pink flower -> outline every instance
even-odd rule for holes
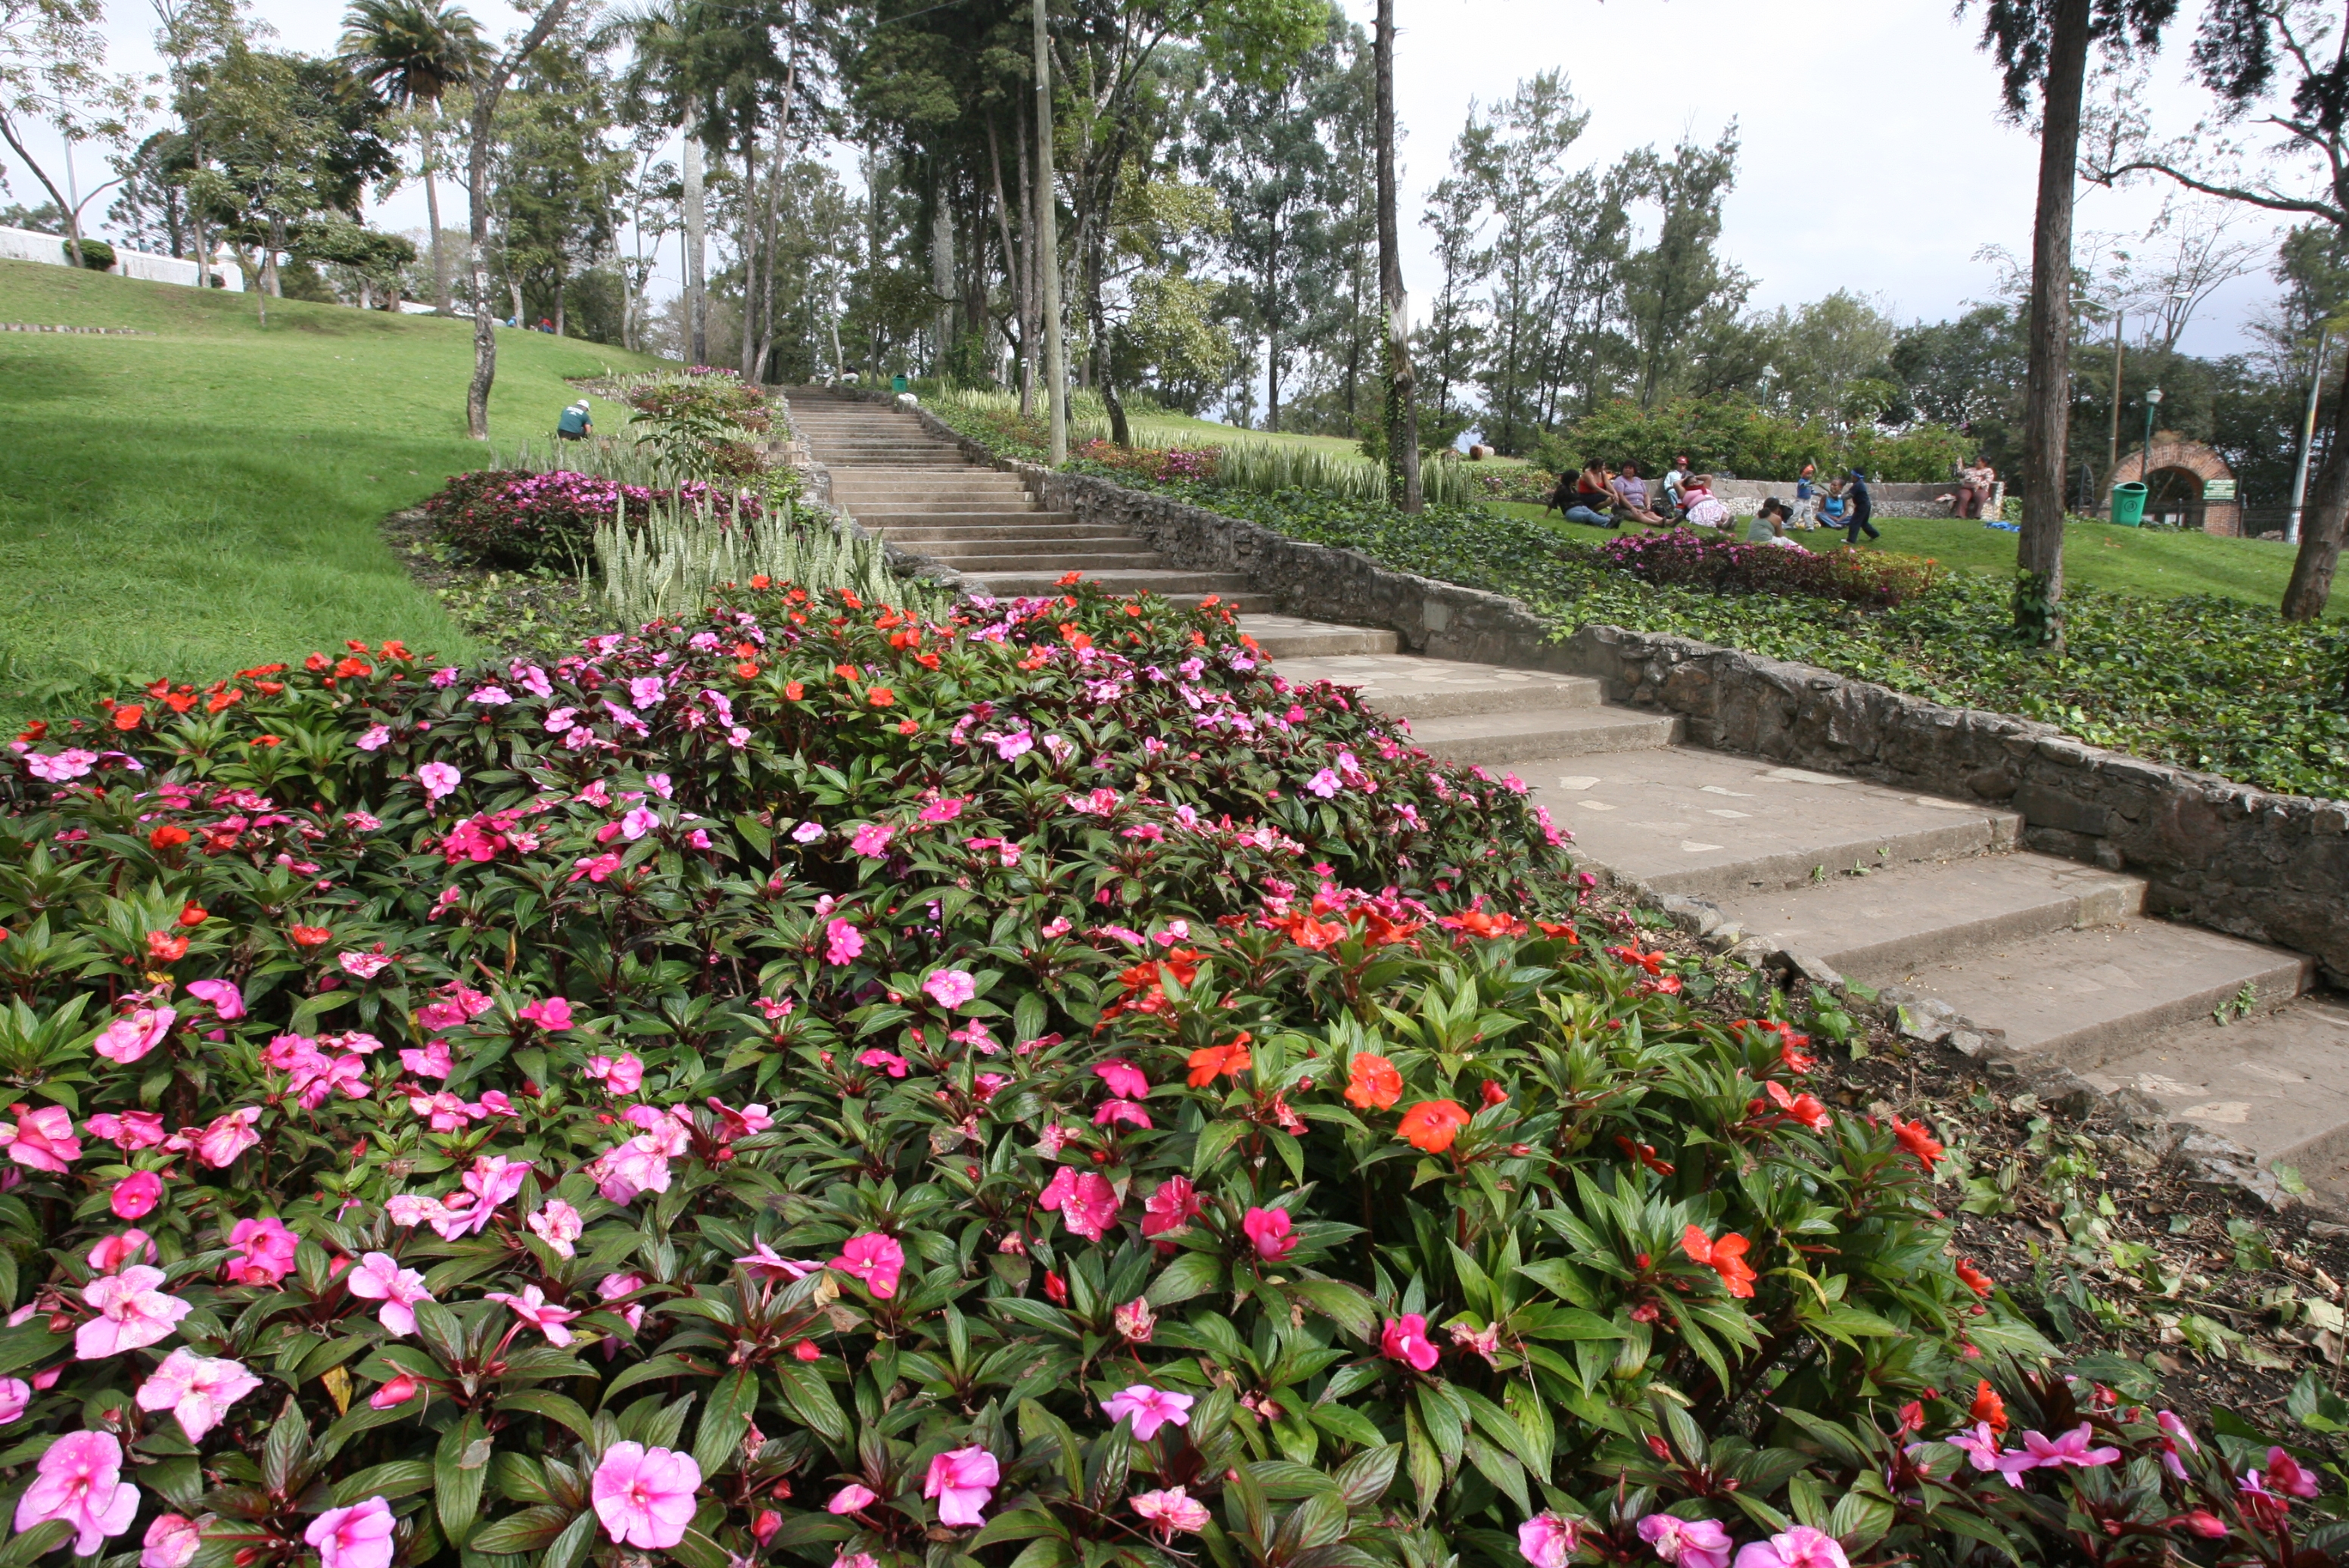
[[[617,1058],[597,1056],[590,1058],[584,1071],[590,1080],[599,1082],[609,1092],[616,1096],[635,1094],[641,1087],[644,1069],[643,1062],[632,1054],[625,1053]]]
[[[929,802],[923,806],[918,814],[919,820],[929,823],[942,823],[950,822],[957,819],[968,803],[967,799],[957,798],[947,798]]]
[[[158,1112],[127,1111],[119,1114],[101,1113],[88,1119],[84,1128],[92,1137],[114,1142],[126,1153],[160,1145],[165,1138],[161,1116]]]
[[[393,954],[347,951],[337,954],[336,962],[346,974],[362,980],[372,979],[395,961]]]
[[[622,836],[632,843],[660,827],[660,820],[657,812],[648,807],[638,804],[624,815],[619,826]]]
[[[1183,1486],[1138,1493],[1129,1500],[1135,1513],[1151,1524],[1163,1540],[1177,1532],[1196,1532],[1211,1522],[1211,1513],[1205,1505],[1190,1496]]]
[[[683,1538],[696,1511],[695,1495],[703,1480],[698,1466],[690,1456],[662,1448],[647,1449],[635,1441],[621,1441],[608,1449],[592,1480],[593,1506],[607,1534],[616,1542],[649,1551],[673,1549]]]
[[[304,1540],[319,1552],[322,1568],[389,1568],[395,1553],[394,1517],[385,1498],[378,1494],[350,1507],[331,1509],[320,1514],[305,1532]]]
[[[1520,1556],[1533,1568],[1562,1568],[1579,1546],[1578,1523],[1548,1511],[1532,1517],[1519,1526],[1517,1535]]]
[[[10,1424],[20,1418],[29,1406],[33,1389],[24,1379],[12,1377],[0,1378],[0,1426]]]
[[[393,1408],[415,1398],[420,1387],[418,1380],[412,1374],[399,1373],[378,1387],[369,1398],[369,1407],[378,1409]]]
[[[1259,1259],[1271,1262],[1282,1261],[1293,1253],[1299,1242],[1290,1214],[1285,1210],[1251,1208],[1243,1218],[1243,1230],[1253,1244]]]
[[[115,1437],[102,1433],[80,1430],[57,1439],[39,1458],[36,1476],[19,1501],[13,1522],[17,1533],[52,1521],[67,1521],[76,1530],[74,1556],[94,1556],[105,1539],[127,1531],[139,1507],[138,1487],[119,1479],[124,1453]]]
[[[1040,1196],[1039,1205],[1048,1211],[1059,1211],[1069,1232],[1090,1241],[1101,1242],[1117,1219],[1120,1204],[1114,1187],[1101,1174],[1092,1171],[1079,1172],[1073,1167],[1061,1166]]]
[[[2319,1483],[2315,1476],[2281,1447],[2270,1447],[2264,1478],[2267,1490],[2277,1494],[2312,1500],[2319,1495]],[[2098,1449],[2097,1454],[2113,1450]]]
[[[1658,1512],[1639,1521],[1638,1532],[1652,1547],[1660,1560],[1679,1568],[1728,1568],[1733,1550],[1732,1539],[1723,1526],[1713,1520],[1688,1521]]]
[[[77,1359],[98,1359],[150,1345],[169,1336],[179,1321],[191,1310],[191,1305],[158,1289],[167,1278],[162,1270],[141,1264],[95,1279],[82,1293],[84,1303],[99,1315],[84,1322],[76,1332]]]
[[[2171,1411],[2164,1410],[2157,1415],[2157,1423],[2164,1434],[2162,1461],[2166,1470],[2179,1481],[2189,1480],[2189,1477],[2179,1455],[2179,1445],[2188,1452],[2199,1454],[2199,1445],[2187,1423]]]
[[[1140,1440],[1150,1441],[1165,1424],[1186,1428],[1194,1397],[1145,1385],[1132,1385],[1119,1391],[1104,1402],[1103,1412],[1112,1422],[1132,1418],[1133,1436]]]
[[[154,1210],[160,1202],[164,1187],[158,1173],[147,1171],[138,1171],[116,1182],[111,1190],[110,1207],[117,1216],[126,1221],[137,1221]]]
[[[5,1142],[12,1161],[31,1170],[63,1173],[80,1154],[80,1145],[75,1135],[71,1113],[62,1107],[53,1105],[33,1109],[16,1105],[17,1121],[13,1130],[0,1126],[0,1142]]]
[[[379,749],[390,741],[390,732],[388,727],[382,724],[376,724],[371,726],[354,741],[356,748],[363,751],[371,752]]]
[[[876,1500],[877,1494],[873,1491],[858,1483],[851,1483],[842,1487],[826,1504],[827,1512],[835,1515],[845,1515],[854,1513],[868,1506]]]
[[[415,1333],[414,1305],[434,1300],[419,1271],[400,1268],[394,1257],[380,1252],[367,1253],[347,1274],[347,1285],[353,1296],[385,1302],[377,1317],[386,1331],[398,1337]]]
[[[533,1002],[521,1009],[518,1016],[549,1032],[560,1032],[571,1029],[574,1026],[572,1009],[567,998],[557,996]]]
[[[1120,1099],[1111,1099],[1103,1102],[1097,1109],[1092,1119],[1095,1126],[1123,1124],[1147,1130],[1152,1128],[1153,1122],[1147,1112],[1134,1101]]]
[[[1186,1177],[1175,1176],[1169,1179],[1154,1191],[1145,1203],[1145,1214],[1141,1225],[1143,1235],[1151,1238],[1182,1230],[1204,1212],[1205,1202],[1197,1196],[1193,1183]]]
[[[434,1039],[421,1049],[403,1048],[398,1053],[403,1068],[417,1077],[446,1081],[453,1070],[453,1060],[450,1046],[445,1039]]]
[[[867,823],[859,827],[852,836],[851,851],[864,858],[881,858],[886,853],[888,845],[895,831],[894,828],[875,823]]]
[[[429,762],[419,769],[417,778],[426,791],[429,800],[436,802],[453,792],[461,780],[462,775],[459,769],[446,763]]]
[[[1847,1558],[1837,1540],[1814,1528],[1797,1525],[1764,1542],[1752,1542],[1740,1549],[1734,1561],[1738,1568],[1849,1568]]]
[[[114,1018],[92,1043],[91,1048],[99,1057],[125,1065],[140,1060],[166,1037],[177,1019],[176,1010],[169,1007],[140,1007],[128,1016]]]
[[[826,962],[836,966],[848,965],[861,954],[864,947],[864,940],[861,932],[845,918],[833,918],[826,927],[827,946]]]
[[[574,1337],[564,1325],[582,1315],[579,1311],[549,1305],[539,1284],[527,1284],[520,1295],[500,1292],[486,1293],[483,1299],[506,1305],[520,1317],[542,1332],[549,1343],[558,1347],[569,1346]]]
[[[145,1533],[139,1568],[186,1568],[202,1545],[202,1527],[197,1522],[171,1511],[157,1516]]]
[[[244,1016],[245,1009],[240,987],[233,982],[222,979],[203,979],[190,983],[186,988],[190,995],[212,1006],[219,1019],[224,1022],[233,1021]]]
[[[972,1000],[976,994],[976,984],[972,975],[961,970],[940,970],[932,972],[922,981],[922,987],[940,1006],[949,1009],[957,1008]]]
[[[260,1143],[259,1136],[251,1130],[263,1114],[258,1107],[245,1107],[215,1118],[196,1138],[194,1147],[199,1159],[212,1169],[225,1169],[243,1152]]]
[[[151,1411],[171,1410],[190,1442],[201,1442],[207,1432],[222,1419],[230,1408],[262,1384],[260,1379],[233,1359],[202,1357],[185,1347],[175,1348],[139,1388],[134,1398],[140,1408]]]
[[[230,1246],[243,1254],[228,1265],[228,1276],[233,1283],[252,1285],[274,1285],[293,1269],[299,1239],[277,1217],[239,1220],[230,1232]]]
[[[852,1238],[843,1245],[841,1256],[832,1259],[828,1266],[863,1281],[874,1297],[886,1300],[895,1297],[905,1260],[904,1251],[895,1240],[881,1233],[866,1233]]]
[[[1437,1365],[1440,1354],[1437,1347],[1427,1338],[1425,1317],[1420,1314],[1406,1314],[1385,1323],[1381,1336],[1381,1354],[1387,1358],[1403,1362],[1423,1372],[1430,1371]]]
[[[584,1232],[584,1221],[575,1208],[561,1199],[549,1199],[541,1209],[529,1215],[525,1222],[534,1233],[560,1256],[567,1258],[574,1255],[574,1244]]]
[[[644,1288],[646,1284],[642,1277],[634,1274],[615,1274],[605,1276],[596,1286],[598,1299],[606,1304],[618,1301]],[[632,1333],[639,1326],[645,1311],[642,1303],[611,1308],[619,1315]],[[613,1347],[607,1342],[607,1350]]]
[[[755,1242],[752,1252],[732,1260],[754,1278],[770,1284],[800,1280],[824,1265],[782,1257],[769,1243],[762,1240]]]
[[[983,1512],[999,1479],[999,1468],[994,1457],[984,1448],[975,1446],[942,1452],[932,1459],[925,1482],[924,1496],[938,1501],[938,1522],[950,1528],[983,1524]]]
[[[908,1064],[903,1057],[876,1047],[866,1049],[858,1056],[857,1060],[860,1066],[883,1069],[891,1078],[905,1078],[909,1071]]]
[[[1113,1307],[1112,1325],[1117,1333],[1127,1341],[1133,1344],[1149,1343],[1154,1333],[1155,1315],[1146,1296],[1138,1296],[1132,1301]]]
[[[103,1238],[94,1245],[88,1255],[88,1265],[98,1274],[115,1274],[127,1264],[156,1261],[158,1251],[151,1239],[143,1230],[133,1227],[118,1235]]]
[[[2055,1468],[2068,1465],[2082,1468],[2094,1468],[2110,1464],[2120,1459],[2120,1449],[2112,1447],[2092,1448],[2093,1426],[2086,1422],[2052,1440],[2036,1431],[2025,1432],[2022,1445],[2036,1468]]]
[[[1151,1087],[1147,1078],[1138,1068],[1120,1058],[1095,1064],[1092,1071],[1101,1078],[1114,1096],[1138,1099],[1147,1097]]]

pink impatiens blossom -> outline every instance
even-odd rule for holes
[[[139,1007],[130,1014],[112,1020],[91,1044],[92,1050],[101,1057],[125,1065],[140,1060],[168,1036],[177,1018],[177,1011],[170,1007]]]
[[[202,1357],[183,1346],[175,1348],[137,1390],[136,1401],[140,1408],[151,1411],[171,1410],[191,1442],[201,1442],[208,1431],[223,1418],[228,1409],[262,1382],[235,1359]]]
[[[89,1136],[113,1142],[126,1153],[159,1146],[166,1138],[160,1113],[140,1111],[127,1111],[119,1114],[107,1112],[90,1117],[84,1125]]]
[[[1091,1070],[1102,1079],[1113,1095],[1127,1099],[1139,1099],[1147,1097],[1151,1087],[1147,1078],[1133,1065],[1121,1059],[1114,1059],[1096,1064]]]
[[[259,1135],[252,1130],[263,1112],[256,1107],[247,1107],[228,1112],[215,1119],[195,1137],[194,1148],[200,1161],[214,1169],[225,1169],[242,1154],[260,1142]]]
[[[1186,1428],[1195,1397],[1143,1384],[1130,1386],[1112,1395],[1103,1405],[1103,1412],[1112,1422],[1132,1418],[1133,1437],[1143,1441],[1151,1440],[1165,1424]]]
[[[320,1514],[305,1530],[303,1539],[319,1553],[322,1568],[388,1568],[395,1554],[395,1520],[386,1498],[378,1494],[349,1507],[331,1509]]]
[[[634,1274],[615,1274],[605,1276],[596,1285],[597,1299],[609,1305],[645,1288],[646,1280]],[[644,1305],[637,1303],[610,1308],[621,1317],[632,1333],[639,1327],[645,1312]],[[617,1348],[607,1341],[607,1352]]]
[[[841,1255],[830,1261],[829,1267],[863,1281],[875,1298],[886,1300],[895,1295],[905,1260],[904,1250],[895,1240],[882,1233],[866,1233],[851,1238],[843,1247]]]
[[[202,1546],[202,1530],[200,1522],[172,1511],[158,1515],[145,1532],[138,1568],[186,1568]]]
[[[158,1251],[151,1238],[143,1230],[133,1227],[118,1235],[102,1238],[89,1250],[88,1262],[91,1269],[100,1274],[116,1274],[126,1264],[142,1262],[151,1264],[157,1260]]]
[[[1120,1206],[1116,1191],[1105,1177],[1092,1171],[1080,1172],[1071,1166],[1060,1166],[1038,1199],[1040,1208],[1059,1212],[1069,1232],[1088,1240],[1101,1242],[1116,1221]]]
[[[518,1016],[549,1032],[561,1032],[574,1027],[574,1017],[568,998],[557,996],[533,1002],[520,1010]]]
[[[525,1222],[534,1233],[560,1256],[566,1258],[574,1256],[574,1244],[585,1231],[582,1217],[571,1204],[560,1199],[549,1199],[541,1209],[529,1215]]]
[[[1733,1540],[1724,1527],[1713,1520],[1683,1520],[1671,1514],[1656,1513],[1641,1519],[1637,1527],[1640,1538],[1651,1546],[1659,1559],[1678,1568],[1728,1568],[1733,1552]]]
[[[1381,1353],[1386,1358],[1406,1363],[1421,1372],[1433,1371],[1441,1357],[1438,1348],[1427,1336],[1425,1316],[1414,1312],[1386,1321],[1381,1333]]]
[[[663,1448],[647,1448],[634,1441],[621,1441],[608,1448],[594,1476],[591,1488],[594,1510],[611,1540],[647,1551],[667,1551],[681,1542],[696,1511],[695,1495],[703,1481],[699,1467],[690,1456]]]
[[[2313,1500],[2319,1495],[2320,1484],[2316,1476],[2282,1447],[2271,1447],[2267,1455],[2266,1466],[2262,1478],[2266,1491],[2275,1495]],[[2109,1451],[2098,1449],[2097,1453]]]
[[[905,1078],[908,1074],[909,1067],[905,1057],[876,1047],[868,1048],[859,1054],[857,1060],[859,1066],[882,1069],[892,1078]]]
[[[94,1556],[106,1538],[126,1532],[138,1510],[140,1495],[137,1486],[119,1480],[124,1451],[112,1435],[84,1430],[57,1438],[39,1458],[36,1476],[19,1500],[13,1522],[18,1533],[53,1521],[67,1522],[75,1529],[74,1556]]]
[[[853,1482],[840,1488],[826,1504],[826,1511],[836,1516],[852,1514],[868,1506],[876,1500],[877,1494],[869,1488]]]
[[[825,929],[827,942],[826,963],[835,966],[843,966],[854,961],[864,950],[864,938],[856,926],[843,917],[830,920]]]
[[[24,1379],[13,1377],[0,1377],[0,1426],[8,1425],[22,1418],[29,1406],[33,1390]]]
[[[429,761],[418,769],[417,777],[426,792],[429,800],[437,802],[453,792],[463,778],[459,769],[446,763]]]
[[[860,857],[877,859],[886,855],[888,846],[895,831],[895,828],[876,823],[866,823],[857,828],[852,837],[851,851]]]
[[[386,1331],[398,1337],[415,1333],[414,1305],[434,1300],[419,1271],[401,1268],[395,1258],[379,1251],[366,1253],[347,1274],[347,1285],[353,1296],[384,1302],[377,1318]]]
[[[1092,1119],[1095,1126],[1129,1125],[1146,1130],[1153,1128],[1151,1117],[1142,1106],[1132,1100],[1113,1098],[1106,1100],[1097,1109]]]
[[[924,1497],[937,1501],[939,1523],[950,1527],[974,1526],[984,1522],[984,1511],[1000,1477],[998,1461],[985,1448],[974,1446],[940,1453],[932,1459],[925,1481]]]
[[[62,1106],[50,1105],[32,1109],[21,1104],[11,1107],[18,1118],[13,1129],[0,1125],[0,1143],[5,1143],[11,1161],[28,1169],[63,1174],[80,1155],[80,1146],[74,1131],[72,1114]]]
[[[949,1009],[957,1008],[972,1000],[976,995],[976,983],[972,975],[962,970],[940,970],[932,972],[922,981],[922,989],[941,1006]]]
[[[775,1252],[766,1241],[755,1241],[752,1252],[732,1260],[753,1278],[769,1284],[798,1281],[815,1272],[824,1265],[784,1257]]]
[[[191,983],[186,988],[190,995],[212,1006],[219,1019],[223,1022],[234,1021],[243,1016],[245,1010],[241,989],[235,982],[222,979],[202,979]]]
[[[1548,1511],[1525,1521],[1517,1530],[1519,1554],[1533,1568],[1562,1568],[1579,1547],[1579,1535],[1578,1523]]]
[[[578,1310],[568,1309],[548,1303],[541,1287],[532,1283],[519,1295],[500,1292],[486,1293],[483,1299],[506,1305],[520,1317],[540,1330],[551,1345],[560,1347],[570,1346],[574,1336],[564,1325],[582,1315]]]
[[[136,1221],[151,1212],[160,1201],[164,1184],[156,1171],[138,1171],[116,1182],[111,1190],[110,1208],[117,1216],[126,1221]]]
[[[624,1053],[616,1058],[601,1056],[591,1057],[584,1070],[589,1079],[599,1083],[610,1093],[617,1097],[636,1094],[642,1085],[644,1068],[642,1061],[633,1054]]]
[[[1836,1539],[1813,1527],[1796,1525],[1765,1542],[1750,1543],[1739,1550],[1735,1559],[1736,1568],[1849,1568],[1847,1557]]]
[[[264,1286],[274,1285],[294,1268],[298,1239],[278,1217],[238,1220],[229,1234],[230,1247],[242,1254],[227,1265],[227,1276],[233,1284]]]
[[[1172,1176],[1154,1191],[1146,1202],[1142,1229],[1143,1236],[1153,1238],[1182,1230],[1204,1212],[1205,1203],[1187,1177]]]
[[[2095,1429],[2085,1420],[2077,1428],[2052,1439],[2034,1430],[2024,1433],[2022,1446],[2036,1468],[2076,1467],[2095,1468],[2114,1463],[2122,1456],[2116,1447],[2091,1447]]]
[[[433,1039],[421,1048],[402,1047],[398,1054],[403,1069],[419,1078],[445,1081],[453,1072],[454,1063],[450,1048],[446,1039]]]
[[[1206,1506],[1190,1496],[1183,1486],[1136,1493],[1129,1501],[1135,1513],[1150,1523],[1163,1541],[1176,1532],[1197,1532],[1210,1522],[1212,1516]]]
[[[1291,1217],[1286,1210],[1258,1208],[1248,1210],[1243,1220],[1243,1229],[1261,1260],[1270,1262],[1281,1262],[1293,1253],[1299,1242]]]
[[[82,1292],[83,1301],[98,1315],[82,1323],[76,1332],[76,1358],[85,1360],[98,1359],[150,1345],[169,1336],[192,1305],[160,1290],[167,1277],[161,1269],[141,1264],[97,1278]]]

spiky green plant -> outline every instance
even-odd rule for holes
[[[871,603],[895,604],[926,616],[943,616],[953,595],[892,573],[881,543],[817,513],[802,512],[787,503],[739,525],[709,511],[667,500],[633,518],[626,511],[596,531],[594,546],[605,601],[627,625],[698,612],[714,586],[765,576],[814,590],[850,590]]]

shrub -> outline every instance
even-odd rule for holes
[[[1765,410],[1740,397],[1669,399],[1651,407],[1620,399],[1575,422],[1556,444],[1540,449],[1554,460],[1622,462],[1634,459],[1651,475],[1662,473],[1679,453],[1690,455],[1697,470],[1791,480],[1806,461],[1826,469],[1857,465],[1882,481],[1933,482],[1947,480],[1972,449],[1963,436],[1938,426],[1920,426],[1896,436],[1864,428],[1843,438],[1821,423],[1797,421]]]
[[[1071,460],[1107,473],[1141,478],[1155,481],[1212,480],[1216,473],[1223,449],[1212,447],[1194,449],[1136,447],[1121,449],[1106,439],[1096,439],[1072,451]]]
[[[1612,567],[1651,583],[1696,587],[1711,593],[1804,595],[1837,600],[1874,609],[1889,609],[1930,592],[1939,573],[1933,561],[1848,549],[1825,551],[1708,538],[1691,530],[1678,528],[1660,532],[1613,538],[1599,547],[1599,557]]]
[[[857,598],[753,585],[694,621],[602,638],[554,668],[433,669],[395,645],[140,695],[65,735],[23,738],[0,784],[0,1045],[16,1093],[0,1295],[21,1306],[0,1347],[1,1396],[34,1434],[9,1450],[16,1559],[144,1542],[148,1568],[323,1559],[326,1567],[533,1558],[550,1568],[666,1552],[694,1568],[755,1561],[1153,1564],[1191,1536],[1219,1568],[1644,1561],[1676,1532],[1832,1568],[1850,1551],[1957,1563],[1983,1542],[2048,1557],[2106,1542],[2299,1568],[2301,1467],[2279,1450],[2239,1494],[2240,1439],[2185,1440],[2057,1380],[2007,1381],[2017,1416],[2060,1435],[1991,1470],[1926,1431],[1998,1448],[1973,1368],[2041,1342],[1945,1251],[1930,1130],[1829,1109],[1806,1088],[1808,1041],[1782,1025],[1700,1016],[1683,995],[1702,976],[1587,919],[1554,833],[1507,781],[1434,764],[1341,692],[1270,678],[1221,610],[1118,601],[1073,583],[1066,593],[924,624]]]
[[[86,269],[104,272],[111,270],[117,263],[117,253],[109,242],[100,240],[85,238],[80,241],[81,264]],[[69,262],[71,257],[71,246],[64,246]]]
[[[1530,465],[1478,466],[1470,472],[1475,500],[1542,504],[1549,500],[1558,486],[1558,474]]]
[[[640,521],[657,505],[678,504],[729,519],[739,509],[758,516],[763,504],[760,493],[689,481],[672,490],[656,490],[560,469],[543,472],[490,469],[457,475],[421,505],[438,540],[476,565],[525,569],[547,567],[575,569],[590,558],[596,526],[617,520],[624,500],[628,515]]]

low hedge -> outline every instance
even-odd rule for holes
[[[630,516],[642,520],[655,505],[674,502],[730,518],[739,511],[755,518],[763,505],[761,492],[689,481],[673,489],[656,490],[576,472],[491,469],[458,474],[421,504],[434,537],[465,561],[485,567],[574,569],[592,558],[595,531],[617,517],[624,502]]]
[[[2046,1348],[1991,1281],[1949,1253],[1931,1130],[1823,1104],[1799,1033],[1692,1008],[1702,977],[1581,910],[1582,880],[1514,780],[1436,764],[1340,691],[1273,677],[1221,611],[1112,600],[1088,587],[927,624],[856,600],[756,583],[692,622],[600,638],[556,666],[435,667],[393,645],[136,695],[79,726],[21,736],[0,779],[0,1043],[16,1096],[0,1212],[0,1418],[29,1434],[0,1456],[18,1563],[64,1544],[156,1568],[630,1562],[1150,1566],[1204,1553],[1220,1568],[1648,1561],[1764,1568],[2019,1554],[2310,1566],[2337,1538],[2311,1516],[2314,1460],[2116,1408],[2091,1387],[2007,1369]]]
[[[1786,544],[1750,544],[1680,527],[1657,532],[1626,534],[1608,541],[1598,549],[1605,564],[1651,583],[1693,587],[1715,593],[1810,596],[1876,609],[1890,608],[1929,593],[1939,574],[1934,562],[1903,555],[1837,549],[1815,550]]]

